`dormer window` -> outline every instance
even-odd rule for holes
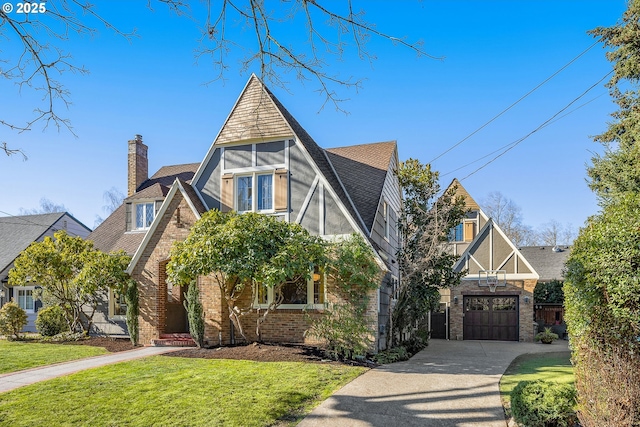
[[[155,213],[153,201],[148,203],[139,203],[135,205],[135,229],[141,230],[148,229],[153,221]]]

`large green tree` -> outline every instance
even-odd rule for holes
[[[253,303],[262,290],[272,288],[274,296],[266,309],[258,309],[259,314],[256,327],[256,336],[261,339],[261,325],[271,310],[275,309],[282,301],[281,289],[285,282],[310,277],[314,265],[325,266],[325,245],[319,237],[310,235],[301,225],[282,221],[275,217],[256,213],[238,214],[234,212],[224,213],[212,209],[195,223],[186,241],[176,243],[171,252],[171,260],[167,267],[168,277],[175,283],[188,284],[199,276],[212,275],[228,307],[229,316],[239,334],[246,340],[241,318],[254,310]],[[252,296],[248,299],[246,293]]]
[[[593,166],[588,169],[590,185],[599,198],[602,211],[589,219],[576,240],[567,263],[567,270],[564,288],[567,326],[571,337],[578,395],[579,418],[583,426],[640,426],[640,303],[640,149],[638,142],[640,135],[640,101],[638,87],[640,76],[640,0],[631,0],[620,22],[614,27],[592,29],[591,34],[600,39],[609,50],[606,55],[613,64],[613,76],[607,85],[618,107],[606,132],[594,138],[605,146],[604,155],[593,157]]]
[[[90,331],[98,304],[103,300],[110,288],[122,293],[130,280],[125,271],[130,259],[124,252],[107,254],[93,248],[93,242],[77,237],[70,236],[63,230],[55,232],[53,238],[47,237],[41,242],[34,242],[20,254],[9,273],[9,284],[15,286],[32,283],[42,287],[42,299],[49,303],[60,305],[65,312],[65,316],[72,331],[79,330],[86,332]]]
[[[614,202],[626,193],[640,193],[640,187],[640,124],[640,98],[638,90],[638,84],[640,80],[640,0],[630,0],[620,23],[611,27],[599,27],[589,32],[598,39],[609,49],[606,56],[613,65],[613,74],[607,86],[614,101],[619,109],[612,114],[613,120],[605,132],[595,137],[595,141],[602,143],[606,149],[603,155],[596,155],[593,159],[593,164],[588,170],[590,186],[596,193],[603,204]]]
[[[422,165],[418,160],[410,159],[401,163],[396,173],[404,194],[403,204],[399,222],[399,229],[403,238],[403,244],[398,253],[399,265],[402,277],[401,285],[398,292],[398,301],[392,313],[394,336],[398,336],[410,326],[423,321],[429,312],[437,307],[440,299],[439,289],[457,285],[463,274],[454,272],[452,268],[457,258],[447,247],[449,230],[461,221],[465,212],[464,200],[456,195],[456,188],[450,186],[442,195],[438,179],[438,172],[432,171],[430,165]]]

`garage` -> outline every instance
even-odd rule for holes
[[[464,296],[463,306],[464,310],[463,328],[464,334],[464,339],[471,340],[487,340],[518,341],[518,296],[511,296],[480,295],[478,296]]]

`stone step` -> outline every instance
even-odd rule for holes
[[[153,339],[151,342],[151,346],[181,347],[195,347],[196,345],[194,341],[188,333],[175,333],[173,334],[161,334],[159,339]]]

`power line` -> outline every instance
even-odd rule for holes
[[[586,49],[539,84],[520,98],[498,114],[468,135],[458,142],[453,145],[428,163],[431,164],[464,142],[484,128],[508,111],[527,97],[549,81],[598,44],[598,40]]]
[[[598,85],[612,74],[613,70],[604,76],[598,81],[560,110],[548,119],[535,129],[526,135],[515,142],[511,144],[501,153],[472,172],[464,177],[460,181],[464,180],[476,173],[502,156],[525,140],[532,135],[550,123],[559,115],[564,111]]]
[[[439,176],[443,177],[450,175],[456,172],[495,154],[508,147],[521,141],[522,140],[518,139],[507,144],[489,153],[466,164]],[[546,123],[540,129],[548,126],[556,122],[569,115],[592,102],[606,94],[606,92],[599,95],[580,105],[572,110],[561,116],[556,118],[550,122]]]

